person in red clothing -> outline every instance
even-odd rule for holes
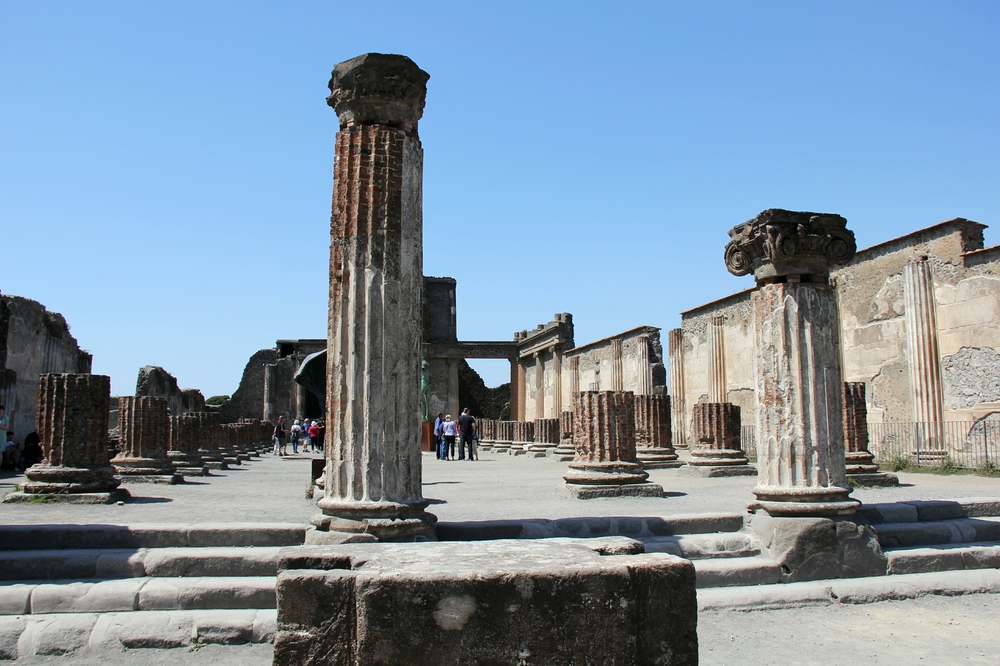
[[[320,430],[316,421],[312,421],[308,429],[309,437],[315,448],[319,441]]]

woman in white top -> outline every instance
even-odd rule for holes
[[[447,460],[455,460],[455,447],[457,432],[457,423],[453,421],[451,415],[446,415],[445,421],[442,425],[442,431],[446,444]]]

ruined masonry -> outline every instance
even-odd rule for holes
[[[663,497],[663,487],[647,481],[648,476],[636,458],[635,429],[635,398],[632,392],[600,391],[586,391],[575,394],[573,425],[576,455],[564,477],[566,494],[575,499],[628,496]]]
[[[646,469],[676,468],[682,465],[672,445],[672,437],[670,417],[670,397],[664,394],[635,395],[635,419],[636,449],[638,459]]]
[[[366,54],[340,64],[333,70],[328,101],[339,117],[334,174],[334,196],[331,238],[329,325],[327,353],[327,416],[325,497],[317,503],[323,512],[312,519],[311,542],[340,541],[350,537],[389,540],[412,539],[431,528],[437,519],[425,511],[427,503],[422,497],[419,404],[421,383],[422,261],[422,149],[416,127],[422,114],[429,75],[404,56]]]
[[[118,487],[121,483],[108,459],[108,420],[110,401],[110,377],[90,374],[46,374],[40,376],[38,387],[38,426],[44,458],[42,463],[29,468],[26,474],[28,480],[23,493],[11,493],[5,496],[4,502],[27,501],[40,495],[49,496],[51,500],[79,503],[111,503],[129,498],[129,492]]]
[[[693,406],[692,430],[693,446],[688,464],[681,471],[682,475],[708,478],[734,476],[752,476],[757,474],[757,470],[751,465],[742,447],[740,407],[729,403],[700,403]]]
[[[869,438],[867,420],[866,393],[864,382],[844,382],[844,424],[845,446],[845,466],[847,478],[863,486],[898,486],[898,476],[888,472],[879,472],[878,466],[874,461],[874,456],[869,449]]]
[[[159,397],[140,397],[124,396],[119,398],[119,410],[120,452],[111,462],[118,474],[128,478],[129,482],[179,483],[183,481],[183,477],[175,472],[172,462],[167,456],[170,434],[170,426],[167,400]]]

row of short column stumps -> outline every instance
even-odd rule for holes
[[[24,490],[6,495],[4,503],[33,501],[43,496],[50,500],[87,504],[115,503],[131,497],[121,483],[181,483],[187,476],[208,476],[210,469],[227,469],[232,465],[240,465],[266,449],[273,427],[266,422],[244,419],[237,423],[222,423],[219,415],[211,412],[196,412],[175,416],[169,416],[168,401],[162,397],[119,397],[119,453],[109,460],[109,437],[110,377],[88,374],[46,374],[39,378],[37,421],[44,456],[42,462],[27,469]]]

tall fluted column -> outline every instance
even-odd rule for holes
[[[736,275],[754,274],[758,286],[751,298],[755,324],[756,434],[758,445],[759,483],[754,490],[760,506],[772,516],[812,516],[852,514],[860,503],[850,498],[851,488],[846,483],[838,308],[835,290],[828,283],[830,265],[847,263],[853,256],[856,248],[853,233],[846,229],[846,221],[838,215],[790,212],[771,208],[729,232],[732,239],[725,249],[727,268]]]
[[[544,357],[541,352],[536,352],[533,356],[535,365],[534,366],[534,389],[535,395],[534,418],[544,418],[545,392],[545,378]]]
[[[913,409],[913,419],[917,425],[916,430],[915,453],[919,456],[925,451],[941,450],[943,446],[943,435],[941,425],[943,418],[943,387],[937,334],[936,310],[932,270],[929,262],[924,258],[911,262],[904,267],[903,277],[905,325],[906,329],[909,371]]]
[[[611,352],[611,362],[610,367],[611,371],[610,386],[611,391],[623,391],[622,372],[622,343],[620,339],[613,339],[610,346]]]
[[[331,75],[329,104],[336,110],[341,125],[336,140],[333,213],[331,227],[330,296],[327,365],[327,474],[324,497],[317,503],[323,514],[314,517],[310,539],[317,543],[351,539],[408,540],[432,527],[437,518],[425,512],[427,501],[422,497],[419,406],[422,347],[422,149],[416,128],[423,111],[428,75],[405,56],[368,54],[338,64]]]
[[[648,475],[636,458],[635,425],[635,401],[633,392],[587,391],[574,394],[573,438],[576,449],[576,456],[564,478],[566,482],[565,489],[569,497],[577,499],[623,496],[663,496],[663,487],[647,482]]]
[[[512,391],[516,386],[518,398],[516,412],[512,410],[511,421],[524,420],[526,416],[527,390],[527,386],[526,369],[523,361],[519,359],[516,364],[517,375],[515,384],[512,387]]]
[[[168,403],[166,399],[158,397],[121,396],[119,400],[119,412],[120,452],[111,462],[117,472],[129,482],[179,483],[184,479],[174,472],[173,466],[167,455],[170,433]]]
[[[686,407],[683,356],[683,332],[680,328],[669,330],[668,337],[669,391],[671,398],[671,425],[673,437],[673,445],[677,448],[684,448],[688,446],[688,439],[686,417]]]
[[[562,350],[555,346],[550,349],[552,356],[552,376],[553,380],[552,399],[552,407],[549,413],[551,418],[558,419],[562,411]]]
[[[276,391],[275,387],[276,381],[276,366],[273,364],[268,364],[264,366],[264,397],[263,420],[275,423],[278,416],[275,402],[276,400]]]
[[[649,345],[649,336],[643,335],[636,339],[637,349],[637,366],[638,380],[637,395],[646,395],[652,393],[652,369],[650,364]]]
[[[126,490],[117,488],[121,484],[108,460],[108,423],[110,404],[110,377],[87,374],[44,374],[39,377],[36,422],[44,457],[43,461],[26,470],[27,482],[23,493],[9,493],[3,502],[29,501],[39,495],[51,495],[51,500],[78,503],[110,503],[130,497]]]
[[[519,386],[518,382],[519,378],[519,363],[516,357],[510,360],[510,398],[508,419],[516,419],[519,412],[520,397],[519,396]]]
[[[574,396],[579,390],[579,356],[574,356],[569,359],[569,392],[570,396]],[[572,407],[572,398],[571,403],[568,407]]]
[[[867,412],[865,382],[844,382],[844,417],[845,461],[847,478],[863,486],[898,486],[898,478],[895,474],[878,471],[878,465],[874,463],[874,456],[869,449],[869,436],[867,426]]]
[[[635,395],[636,443],[637,457],[646,469],[675,468],[682,465],[672,445],[672,435],[670,421],[670,397],[662,394],[650,395]]]
[[[707,338],[709,350],[709,403],[728,403],[728,394],[726,382],[726,369],[724,349],[724,317],[717,316],[712,318],[707,328]]]

